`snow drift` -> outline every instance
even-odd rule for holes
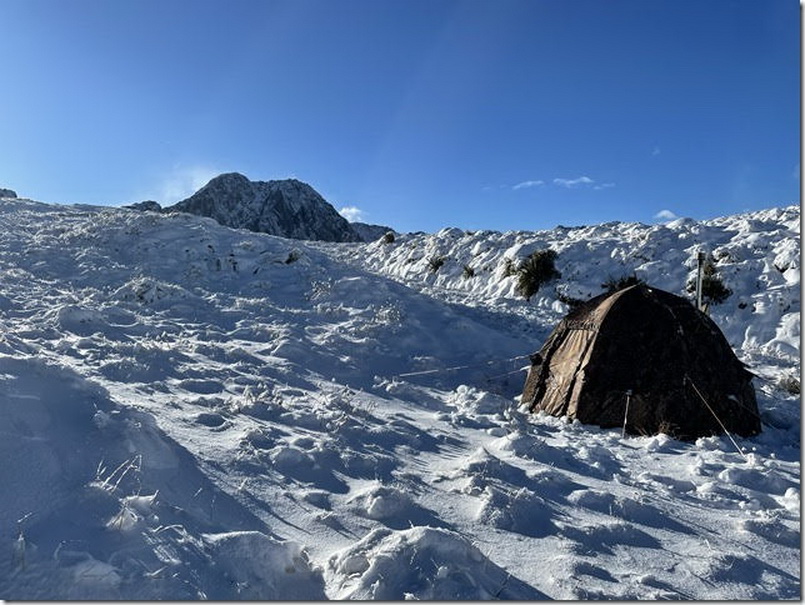
[[[366,244],[303,242],[223,227],[206,218],[84,206],[57,206],[10,198],[0,201],[0,486],[0,599],[75,599],[610,598],[775,599],[800,597],[799,212],[795,206],[702,222],[680,220],[662,225],[611,224],[528,233],[465,232],[453,229]],[[526,362],[568,307],[565,300],[598,294],[605,279],[632,272],[654,285],[683,295],[697,248],[706,246],[733,295],[712,314],[740,358],[754,371],[764,432],[751,438],[712,437],[685,444],[665,436],[634,437],[517,409]],[[528,302],[518,296],[504,265],[548,246],[556,251],[561,279],[546,285]],[[444,258],[435,273],[428,258]]]

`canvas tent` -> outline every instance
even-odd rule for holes
[[[681,439],[693,439],[729,431],[744,436],[756,435],[761,429],[754,388],[751,383],[752,375],[738,359],[716,324],[686,299],[658,289],[640,284],[593,298],[572,311],[561,321],[538,353],[533,355],[522,398],[529,409],[605,427],[625,427],[628,433],[649,435],[664,432]]]

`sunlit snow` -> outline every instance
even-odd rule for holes
[[[795,206],[700,222],[680,218],[660,225],[612,223],[535,232],[443,231],[363,244],[303,242],[222,227],[210,219],[97,207],[48,205],[21,199],[1,199],[0,221],[0,599],[588,599],[797,599],[800,589],[800,212]],[[603,281],[634,273],[652,285],[684,296],[700,248],[712,254],[731,296],[711,313],[740,358],[753,370],[764,432],[752,438],[709,437],[687,444],[662,435],[638,437],[517,410],[528,359],[569,308],[562,300],[599,295]],[[515,292],[516,277],[505,275],[505,264],[550,246],[562,275],[527,302]],[[436,272],[429,259],[444,259]]]

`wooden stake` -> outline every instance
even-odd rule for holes
[[[625,438],[626,434],[626,430],[628,415],[630,400],[632,394],[632,390],[630,389],[626,391],[626,402],[624,418],[623,429],[622,434],[622,438]]]

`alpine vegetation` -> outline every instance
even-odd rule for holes
[[[703,265],[701,282],[702,294],[702,299],[704,304],[720,304],[726,301],[727,298],[732,295],[732,290],[725,286],[718,273],[718,269],[711,255],[707,256]],[[696,278],[691,278],[688,282],[686,290],[690,293],[696,292]]]
[[[638,277],[635,273],[628,275],[624,275],[618,278],[610,277],[600,286],[608,293],[613,293],[631,286],[646,283]]]
[[[551,280],[561,278],[561,274],[555,267],[555,263],[557,254],[554,250],[548,249],[533,252],[525,259],[521,262],[516,271],[518,277],[517,286],[517,291],[528,300],[538,292],[540,287],[545,283]]]

